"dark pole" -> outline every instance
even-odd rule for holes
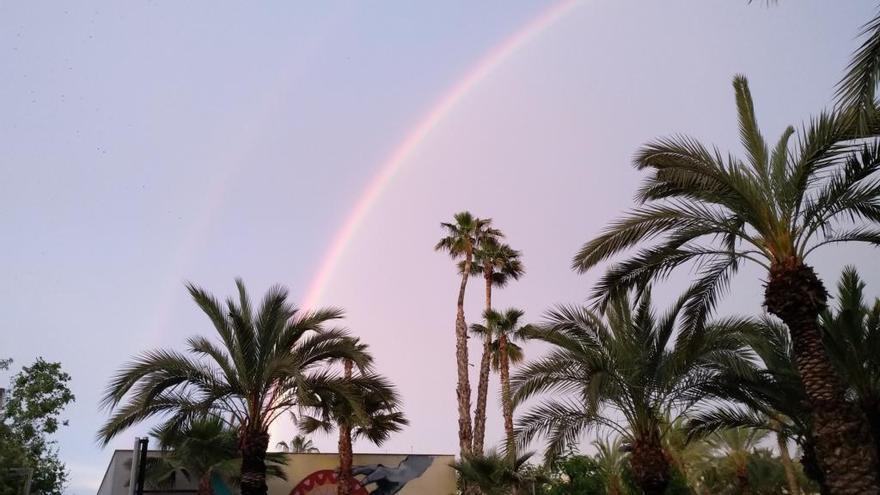
[[[148,443],[148,438],[142,438],[139,442],[139,448],[140,452],[135,495],[143,495],[144,491],[145,475],[145,470],[147,461]]]

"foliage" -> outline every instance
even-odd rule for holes
[[[739,75],[733,81],[742,144],[746,152],[745,160],[683,136],[664,138],[646,145],[636,154],[635,167],[650,172],[637,194],[638,206],[583,246],[573,260],[574,269],[583,272],[619,254],[630,253],[626,259],[609,267],[594,289],[593,296],[603,304],[618,293],[663,277],[684,264],[695,263],[697,276],[685,313],[693,320],[713,308],[744,261],[751,261],[766,268],[792,258],[802,260],[819,247],[844,242],[880,243],[880,185],[875,174],[880,168],[880,143],[851,141],[851,119],[837,112],[824,113],[805,124],[796,143],[789,143],[796,130],[789,126],[776,143],[770,147],[759,130],[748,82]]]
[[[755,449],[750,451],[745,459],[744,472],[747,481],[748,493],[755,495],[776,495],[787,492],[787,488],[784,470],[780,460],[770,451],[766,449]],[[735,465],[716,458],[716,462],[706,463],[701,473],[700,485],[695,490],[696,495],[716,495],[737,494],[743,492]],[[805,479],[802,484],[806,484]]]
[[[347,422],[351,427],[351,437],[353,441],[363,437],[377,445],[383,444],[392,433],[400,431],[409,422],[400,410],[400,397],[391,383],[380,375],[370,374],[348,378],[349,383],[342,393],[334,392],[322,395],[321,400],[312,404],[306,408],[311,414],[305,414],[300,418],[299,426],[306,434],[318,431],[331,432],[343,422]]]
[[[649,290],[635,305],[627,295],[612,300],[603,316],[586,308],[563,306],[549,312],[546,326],[532,336],[553,346],[553,350],[545,358],[525,364],[512,379],[515,401],[520,403],[532,397],[540,397],[540,403],[522,416],[518,430],[520,444],[526,444],[539,435],[546,435],[549,459],[577,440],[581,433],[596,429],[611,429],[628,442],[640,436],[659,431],[667,413],[685,411],[695,402],[702,383],[727,368],[745,366],[744,344],[737,330],[749,324],[746,320],[731,318],[711,323],[698,322],[675,330],[683,304],[681,300],[668,312],[658,316],[653,310]]]
[[[532,454],[528,453],[517,457],[513,460],[506,455],[501,455],[493,450],[484,455],[471,455],[451,465],[458,472],[460,482],[470,486],[476,486],[483,495],[505,495],[513,493],[532,493],[532,488],[537,491],[539,486],[543,486],[547,481],[542,470],[537,470],[528,466],[528,461]]]
[[[860,35],[863,39],[862,44],[853,55],[845,74],[837,86],[837,102],[839,108],[853,112],[857,118],[857,123],[861,132],[876,133],[877,105],[875,97],[878,82],[880,82],[880,15],[877,15],[863,26]]]
[[[343,330],[326,326],[344,315],[339,309],[297,310],[287,300],[287,290],[277,286],[270,289],[259,306],[254,308],[242,281],[237,279],[238,299],[227,299],[225,306],[204,290],[190,283],[188,289],[195,302],[212,322],[220,342],[197,335],[188,339],[188,354],[172,350],[156,350],[144,353],[123,367],[112,379],[103,399],[103,404],[112,410],[110,417],[97,435],[103,444],[130,426],[158,416],[165,416],[171,424],[179,426],[194,418],[212,415],[220,416],[238,428],[242,463],[242,494],[265,494],[265,458],[269,440],[268,427],[281,415],[296,407],[315,404],[328,394],[351,398],[354,409],[359,407],[348,392],[348,384],[328,367],[347,359],[363,370],[369,370],[371,358],[361,351],[359,344]]]
[[[200,482],[200,488],[210,493],[212,478],[217,477],[232,485],[236,484],[241,462],[239,457],[237,431],[217,416],[194,418],[181,425],[171,422],[158,426],[150,432],[158,443],[162,453],[160,457],[149,459],[147,474],[148,482],[158,487],[167,488],[172,487],[179,478]],[[267,467],[267,475],[287,479],[280,466],[286,462],[281,454],[269,454],[270,463]]]
[[[548,495],[563,495],[596,494],[606,493],[605,488],[606,484],[598,462],[591,457],[583,455],[572,455],[560,458],[553,463],[555,467],[553,471],[552,480],[544,493]]]
[[[759,367],[727,369],[707,387],[707,406],[691,416],[687,426],[692,436],[703,436],[719,430],[742,427],[777,432],[787,438],[793,439],[803,448],[809,448],[813,441],[810,431],[810,419],[806,403],[806,396],[794,363],[792,344],[786,328],[776,320],[765,317],[744,336],[757,359]],[[849,388],[849,398],[859,404],[865,413],[874,432],[880,431],[880,358],[880,298],[869,304],[864,294],[865,285],[854,268],[846,267],[837,285],[836,306],[821,313],[820,322],[826,350]]]
[[[129,426],[158,415],[173,415],[174,421],[181,424],[191,418],[211,414],[228,414],[241,428],[265,431],[276,418],[298,405],[316,400],[318,394],[341,390],[341,381],[325,368],[327,364],[350,358],[360,367],[367,368],[371,361],[360,352],[355,341],[342,329],[326,328],[327,324],[342,317],[342,311],[334,308],[304,312],[294,308],[287,302],[287,291],[280,287],[271,288],[255,314],[243,283],[237,280],[239,300],[228,299],[225,306],[204,290],[193,285],[188,286],[191,296],[212,322],[220,339],[219,343],[202,336],[190,337],[187,342],[190,356],[173,350],[155,350],[144,353],[122,368],[107,388],[103,403],[115,411],[99,433],[99,440],[105,443]]]
[[[880,425],[880,298],[876,298],[870,304],[863,293],[866,285],[854,267],[849,266],[844,269],[837,286],[836,307],[827,309],[820,317],[824,343],[829,355],[850,388],[850,394],[860,404],[873,426]],[[872,433],[880,433],[880,428]]]
[[[59,457],[56,442],[50,438],[62,426],[67,426],[67,421],[60,419],[63,409],[76,399],[69,388],[70,376],[62,370],[60,363],[48,362],[39,357],[31,366],[24,367],[12,380],[12,388],[0,422],[0,494],[18,493],[23,482],[21,468],[32,470],[31,488],[33,492],[45,494],[59,494],[63,492],[68,476],[67,469]],[[0,368],[7,369],[12,360],[0,361]]]
[[[314,444],[311,439],[301,434],[298,434],[293,437],[289,443],[283,441],[278,443],[276,447],[281,449],[284,453],[318,453],[319,449]]]

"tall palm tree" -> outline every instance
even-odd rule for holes
[[[540,434],[547,437],[547,458],[551,459],[585,432],[594,429],[611,429],[631,446],[630,463],[635,481],[647,495],[663,493],[671,478],[670,465],[662,443],[666,418],[671,414],[683,414],[700,398],[701,385],[727,367],[747,365],[739,330],[746,322],[733,318],[706,323],[702,320],[688,322],[681,316],[684,300],[677,302],[670,311],[658,316],[652,308],[650,293],[647,289],[635,305],[628,294],[619,295],[609,302],[603,315],[585,308],[561,306],[549,313],[546,327],[532,336],[554,347],[546,357],[522,366],[512,379],[515,404],[539,396],[539,403],[522,416],[517,430],[519,444],[524,445]]]
[[[173,422],[181,424],[193,417],[213,414],[227,418],[238,428],[238,446],[241,456],[241,491],[243,495],[266,495],[266,453],[269,441],[268,427],[281,415],[298,406],[312,404],[320,395],[333,392],[345,395],[348,389],[344,381],[331,373],[327,366],[344,359],[350,359],[361,369],[369,369],[371,359],[345,331],[324,326],[343,315],[338,308],[304,312],[297,310],[287,302],[287,291],[280,287],[271,288],[255,312],[242,281],[237,279],[238,299],[227,299],[225,307],[206,291],[192,284],[187,286],[195,302],[211,321],[220,341],[200,336],[190,337],[187,342],[189,355],[173,350],[153,350],[142,354],[124,366],[112,379],[104,396],[103,404],[112,410],[111,416],[98,433],[99,440],[105,445],[116,435],[131,426],[156,416],[171,416]]]
[[[693,319],[712,308],[743,261],[752,261],[768,271],[764,300],[767,311],[783,320],[791,333],[796,361],[811,407],[817,452],[833,493],[880,494],[880,486],[874,471],[877,457],[863,413],[845,400],[845,387],[824,350],[817,319],[826,305],[826,290],[807,260],[815,249],[829,244],[854,241],[880,245],[880,230],[872,227],[880,221],[880,184],[873,175],[880,169],[880,144],[852,142],[851,118],[828,112],[809,122],[796,146],[788,145],[794,129],[789,127],[771,150],[758,129],[747,81],[739,75],[734,80],[741,139],[746,152],[746,161],[704,146],[690,137],[671,137],[643,146],[635,160],[637,168],[652,171],[637,195],[639,206],[585,245],[574,259],[574,268],[583,272],[614,256],[640,245],[645,247],[607,269],[593,293],[600,303],[615,293],[662,277],[683,264],[696,261],[699,279],[694,283],[694,297],[685,312]]]
[[[446,234],[435,246],[435,250],[447,252],[453,259],[462,258],[463,265],[460,267],[461,281],[457,301],[457,309],[455,325],[456,343],[457,383],[456,391],[458,410],[459,437],[460,451],[462,455],[472,453],[473,443],[473,433],[470,415],[470,397],[471,393],[469,377],[468,348],[467,344],[468,330],[464,314],[464,301],[467,283],[471,273],[475,250],[485,238],[502,236],[501,232],[491,227],[491,219],[480,219],[465,211],[454,214],[454,223],[440,223]]]
[[[277,443],[276,447],[287,453],[319,453],[319,450],[312,441],[312,440],[301,434],[298,434],[293,437],[289,443],[282,441]]]
[[[521,253],[506,244],[499,242],[496,236],[489,236],[481,241],[474,253],[474,260],[471,273],[475,275],[483,275],[485,286],[485,311],[492,311],[492,287],[504,287],[511,279],[516,280],[525,272],[521,259]],[[485,430],[491,355],[492,355],[492,332],[487,332],[483,339],[483,350],[480,364],[476,406],[474,416],[474,429],[473,452],[483,452]]]
[[[513,405],[510,384],[510,365],[512,361],[510,354],[513,350],[513,361],[518,361],[522,359],[522,350],[516,345],[515,340],[526,340],[537,329],[531,325],[521,324],[520,320],[524,314],[522,310],[511,308],[502,313],[488,308],[484,314],[487,325],[471,325],[474,333],[485,335],[485,341],[489,342],[488,351],[489,355],[497,354],[497,367],[500,377],[502,410],[505,432],[505,451],[510,455],[515,455],[516,450],[513,420]]]
[[[344,364],[344,378],[348,386],[345,394],[335,393],[326,394],[317,402],[306,408],[310,413],[301,417],[299,425],[303,431],[310,433],[320,430],[328,433],[338,428],[339,438],[339,457],[340,465],[336,492],[340,495],[350,495],[354,478],[352,473],[353,457],[352,443],[359,438],[365,438],[377,445],[383,444],[392,433],[400,431],[409,422],[400,410],[400,399],[394,387],[383,377],[373,374],[361,374],[353,377],[351,362],[346,360]],[[361,350],[366,353],[366,346]]]

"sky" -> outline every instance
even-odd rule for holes
[[[555,303],[584,303],[600,270],[579,276],[568,268],[576,250],[631,204],[640,176],[630,165],[638,146],[658,136],[685,133],[739,153],[731,79],[740,72],[749,78],[759,121],[769,139],[829,105],[860,28],[875,12],[874,2],[781,2],[773,7],[733,0],[652,2],[583,0],[571,2],[501,0],[432,2],[0,2],[0,301],[0,357],[14,358],[13,371],[40,356],[63,364],[78,400],[64,412],[71,425],[57,434],[61,456],[71,470],[69,494],[94,494],[114,448],[126,448],[149,427],[133,428],[103,449],[93,439],[107,412],[99,408],[100,395],[112,373],[137,352],[158,347],[182,347],[187,336],[212,332],[211,325],[188,298],[183,284],[189,280],[222,297],[233,294],[235,277],[242,276],[255,298],[275,283],[289,287],[292,300],[344,307],[348,328],[371,345],[379,370],[399,386],[411,425],[380,448],[357,444],[361,451],[452,453],[456,452],[454,321],[458,281],[452,261],[433,250],[442,223],[462,209],[491,219],[523,253],[527,276],[494,296],[497,307],[520,307],[533,322]],[[830,287],[846,263],[858,264],[872,294],[880,294],[880,276],[874,250],[846,247],[819,251],[812,261]],[[761,273],[745,269],[719,311],[752,315],[760,311]],[[503,437],[496,386],[493,382],[487,443],[496,443]],[[675,298],[690,274],[682,272],[656,290],[662,302]],[[482,292],[474,282],[465,307],[470,322],[479,318]],[[334,451],[333,437],[315,438],[322,451]],[[527,347],[527,355],[538,356],[542,349]],[[479,362],[474,341],[470,361]],[[276,432],[293,434],[285,423]]]

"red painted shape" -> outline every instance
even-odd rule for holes
[[[312,473],[305,478],[293,488],[289,495],[308,495],[314,491],[317,487],[326,487],[328,488],[337,486],[337,476],[335,470],[320,470]],[[357,479],[353,479],[351,483],[351,491],[352,495],[368,495],[366,489],[361,485]]]

